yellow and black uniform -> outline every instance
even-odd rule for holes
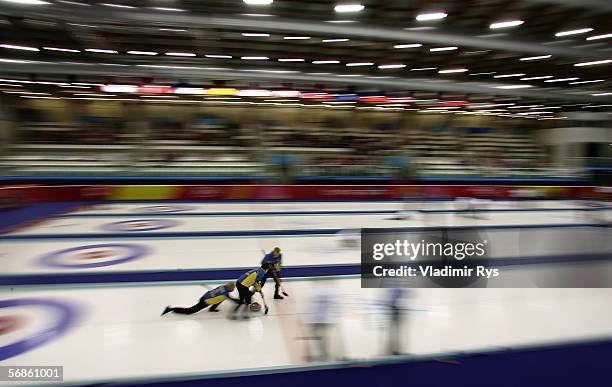
[[[163,315],[170,312],[181,314],[191,314],[196,313],[210,306],[210,312],[217,312],[219,304],[220,304],[227,299],[230,299],[235,302],[239,301],[230,296],[232,283],[228,285],[222,285],[206,292],[200,299],[198,303],[188,308],[176,307],[167,307],[162,314]]]
[[[261,291],[261,282],[264,277],[269,269],[257,268],[258,269],[252,269],[243,274],[237,279],[236,284],[236,288],[238,289],[239,297],[239,305],[235,308],[234,313],[236,313],[242,304],[251,305],[252,292],[248,289],[253,285],[256,292]]]
[[[277,251],[276,249],[271,252],[266,254],[265,255],[261,262],[262,267],[267,263],[271,264],[272,268],[266,273],[261,282],[262,287],[265,285],[266,281],[269,277],[273,277],[275,282],[275,288],[274,299],[284,299],[279,293],[281,279],[280,274],[282,266],[282,255],[279,250]]]

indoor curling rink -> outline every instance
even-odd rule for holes
[[[382,305],[386,289],[362,289],[359,274],[360,251],[357,240],[359,228],[400,228],[408,231],[431,227],[477,227],[491,242],[491,259],[501,259],[514,278],[526,281],[523,288],[408,289],[401,329],[401,352],[407,356],[420,357],[607,339],[612,338],[612,289],[588,288],[528,288],[530,275],[562,274],[569,266],[584,266],[597,273],[612,273],[612,240],[608,226],[612,212],[606,204],[572,200],[494,201],[459,200],[430,202],[373,201],[295,202],[111,202],[92,205],[1,235],[0,365],[63,365],[65,384],[101,383],[111,381],[138,381],[275,369],[307,365],[316,352],[309,329],[313,293],[326,292],[335,300],[329,360],[365,360],[386,356],[387,318]],[[220,305],[221,313],[200,312],[193,315],[160,314],[165,306],[191,306],[208,289],[235,279],[238,274],[259,265],[262,249],[269,251],[276,246],[282,248],[284,284],[289,297],[274,301],[272,279],[263,289],[270,313],[252,312],[249,320],[229,320],[227,314],[235,306],[229,300]]]

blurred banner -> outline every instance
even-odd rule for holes
[[[423,201],[435,199],[473,198],[480,199],[598,199],[605,200],[611,197],[612,193],[602,187],[584,186],[453,186],[365,185],[232,185],[65,185],[61,186],[11,186],[0,188],[0,196],[3,200],[18,199],[23,204],[48,201],[94,200],[352,200],[387,199]]]

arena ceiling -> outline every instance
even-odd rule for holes
[[[279,84],[299,88],[349,87],[353,90],[370,90],[447,95],[456,98],[521,98],[525,101],[608,103],[612,100],[612,83],[609,78],[612,65],[612,2],[605,0],[466,0],[456,1],[410,0],[356,0],[352,1],[296,0],[111,0],[106,1],[28,0],[0,0],[0,71],[3,79],[43,79],[73,82],[122,82],[139,78],[147,83],[170,84],[181,82],[208,84],[214,82],[235,87],[266,87]],[[337,12],[336,5],[360,5],[351,12]]]

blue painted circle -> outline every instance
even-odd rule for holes
[[[102,267],[115,265],[138,259],[145,255],[149,250],[145,245],[127,244],[97,244],[95,245],[89,245],[70,248],[52,252],[43,256],[39,262],[45,266],[57,268],[78,268],[82,269]],[[124,248],[130,250],[129,255],[115,259],[111,261],[86,263],[82,264],[61,262],[61,259],[64,255],[80,251],[92,249],[99,249],[102,248]]]
[[[29,337],[10,344],[0,347],[0,361],[19,355],[36,348],[57,338],[66,332],[75,322],[78,314],[76,308],[72,305],[55,300],[30,298],[32,299],[20,299],[0,300],[0,308],[7,308],[23,306],[41,306],[54,312],[59,314],[59,320],[52,326]]]
[[[106,231],[123,232],[138,232],[151,231],[163,229],[177,226],[179,223],[178,221],[165,219],[137,219],[133,220],[123,221],[104,224],[99,228]],[[151,226],[137,229],[130,229],[130,225],[136,225],[139,223],[151,223]]]

